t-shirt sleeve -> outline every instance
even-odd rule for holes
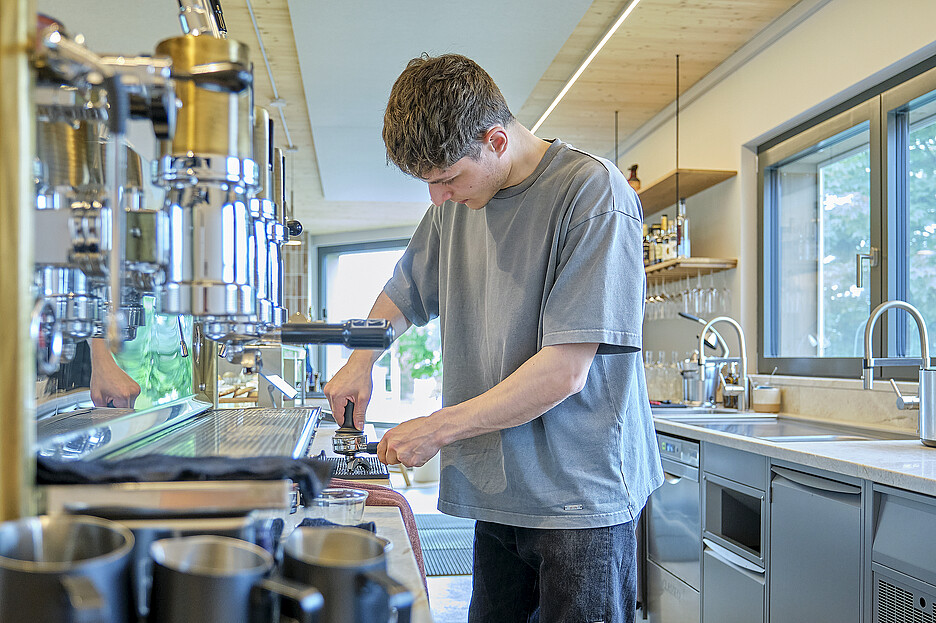
[[[642,327],[645,291],[645,270],[643,264],[641,208],[636,194],[622,178],[618,180],[606,174],[597,174],[590,177],[577,192],[572,207],[572,217],[560,251],[556,277],[546,300],[543,323],[543,345],[574,343],[599,343],[598,354],[640,351],[642,344]]]
[[[439,315],[439,228],[436,218],[439,207],[433,206],[427,211],[412,237],[403,255],[396,265],[392,276],[385,286],[384,291],[407,319],[414,325],[423,326]]]

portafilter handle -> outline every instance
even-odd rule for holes
[[[355,427],[353,420],[354,401],[348,400],[345,406],[342,424],[332,437],[333,449],[336,453],[345,455],[350,458],[354,457],[356,453],[361,452],[372,454],[376,454],[377,450],[378,442],[367,442],[363,432]]]
[[[337,432],[344,434],[351,434],[362,433],[362,431],[356,428],[353,421],[354,401],[348,400],[344,408],[343,421]]]

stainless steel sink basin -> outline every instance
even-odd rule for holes
[[[777,417],[773,414],[758,413],[747,411],[739,411],[735,409],[729,409],[718,407],[692,406],[685,406],[663,405],[651,407],[652,414],[656,417],[662,417],[668,419],[680,418],[681,419],[709,419],[713,417],[723,418],[736,417],[764,419],[774,419]]]
[[[731,411],[734,415],[713,412],[705,413],[691,412],[683,415],[670,412],[660,413],[654,409],[654,415],[668,421],[686,424],[709,430],[728,433],[780,443],[799,442],[858,441],[901,439],[913,439],[914,436],[898,433],[876,431],[827,422],[818,422],[782,417],[766,414],[750,414]]]

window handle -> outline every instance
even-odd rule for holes
[[[875,267],[878,265],[880,257],[880,252],[878,248],[872,246],[867,254],[860,253],[856,254],[856,288],[863,288],[862,271],[862,260],[869,260],[869,267]]]

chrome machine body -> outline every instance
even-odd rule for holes
[[[174,401],[146,411],[84,408],[60,408],[55,395],[40,408],[37,445],[41,457],[70,460],[93,459],[121,452],[167,452],[158,442],[147,447],[147,438],[191,418],[200,436],[178,446],[197,455],[239,456],[250,433],[237,427],[244,417],[197,417],[217,404],[217,355],[261,377],[289,399],[297,392],[271,369],[263,371],[263,353],[282,344],[343,344],[352,348],[387,348],[393,337],[388,321],[362,320],[336,324],[313,323],[287,324],[283,300],[282,245],[302,228],[297,222],[287,222],[285,156],[273,143],[273,125],[266,110],[254,106],[252,69],[246,45],[227,38],[217,1],[181,2],[180,19],[184,35],[160,41],[153,56],[103,56],[93,52],[54,19],[39,16],[33,65],[36,72],[35,244],[35,306],[31,325],[40,380],[56,371],[85,339],[103,338],[115,354],[145,325],[144,298],[153,299],[156,313],[179,318],[170,322],[176,355],[191,361],[193,387],[180,388]],[[260,453],[300,455],[321,409],[297,407],[299,412],[276,418],[276,410],[259,410],[250,417],[265,424],[252,430],[264,439],[283,439]],[[141,155],[128,146],[128,124],[142,121],[152,128],[153,153]],[[190,350],[182,326],[185,314],[195,322]]]

